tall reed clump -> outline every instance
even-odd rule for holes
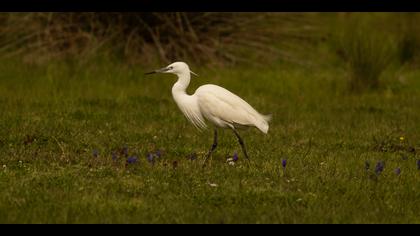
[[[420,13],[405,12],[407,13],[393,13],[396,14],[396,30],[395,32],[398,37],[398,49],[397,53],[398,59],[401,64],[416,64],[416,62],[419,58],[420,52],[420,26],[418,23],[420,19]]]
[[[350,90],[355,91],[360,91],[368,89],[375,89],[379,87],[381,75],[388,67],[395,56],[395,46],[395,39],[391,32],[383,29],[387,25],[386,17],[380,15],[375,16],[365,13],[349,13],[341,16],[338,20],[336,25],[334,25],[336,31],[335,36],[335,42],[336,50],[341,58],[346,64],[348,70],[349,86]]]
[[[311,28],[308,20],[303,26],[300,19],[305,19],[305,15],[298,13],[240,13],[172,12],[121,13],[115,12],[91,13],[0,13],[1,22],[0,27],[0,52],[2,56],[17,55],[22,55],[29,60],[53,59],[74,56],[81,58],[86,58],[97,53],[106,51],[123,58],[145,63],[158,60],[162,63],[166,63],[176,60],[188,60],[197,63],[207,63],[220,64],[250,61],[263,63],[278,58],[287,60],[292,57],[287,42],[292,42],[306,38]],[[284,46],[276,47],[276,42],[279,38]]]

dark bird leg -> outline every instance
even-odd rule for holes
[[[245,145],[241,137],[240,137],[238,132],[234,129],[232,129],[238,139],[239,144],[240,144],[244,155],[248,161],[250,161],[249,157],[248,157]]]
[[[207,160],[212,154],[213,152],[216,148],[218,144],[218,140],[217,142],[218,137],[217,133],[217,129],[215,127],[214,132],[214,140],[212,145],[208,153],[207,154],[203,163],[203,167],[204,166]]]

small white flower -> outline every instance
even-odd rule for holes
[[[208,184],[212,187],[217,187],[218,185],[214,183],[210,183]]]
[[[233,158],[229,158],[228,157],[227,162],[233,162]]]
[[[3,167],[4,169],[8,167],[4,164],[2,167]]]
[[[236,164],[235,163],[234,161],[231,161],[227,163],[232,166]]]

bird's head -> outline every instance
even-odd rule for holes
[[[182,62],[175,62],[163,68],[146,73],[145,74],[164,73],[170,73],[174,74],[179,75],[187,73],[190,73],[194,75],[198,76],[198,75],[190,70],[188,65],[186,63]]]

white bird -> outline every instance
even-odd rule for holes
[[[178,81],[172,86],[172,94],[175,101],[179,108],[190,122],[199,129],[206,129],[205,119],[214,124],[214,142],[204,160],[204,165],[217,146],[217,127],[224,128],[230,128],[235,134],[242,149],[244,156],[249,160],[245,145],[237,130],[238,127],[253,126],[257,128],[265,134],[268,132],[269,126],[268,122],[271,120],[271,115],[263,115],[258,112],[243,99],[224,88],[213,84],[208,84],[200,86],[193,95],[188,95],[186,91],[191,79],[190,73],[197,75],[189,69],[189,66],[183,62],[175,62],[165,67],[145,74],[162,73],[171,73],[178,76]]]

